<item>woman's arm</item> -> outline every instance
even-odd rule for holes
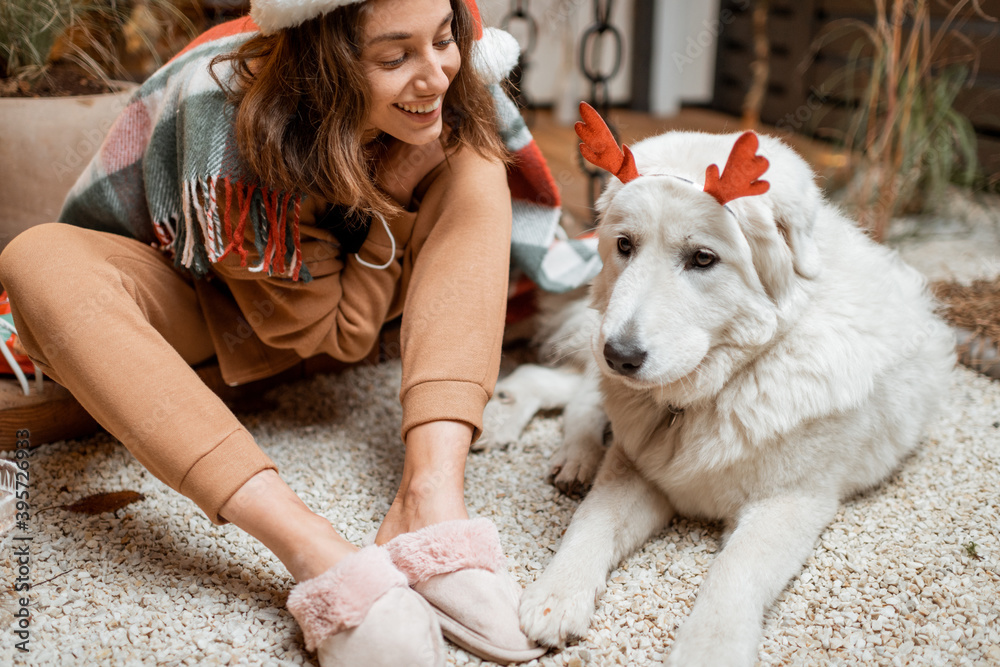
[[[388,232],[378,217],[372,220],[368,236],[358,254],[342,254],[333,238],[309,227],[319,214],[322,205],[306,199],[301,206],[302,258],[314,280],[308,283],[270,277],[248,270],[260,261],[249,232],[245,245],[250,250],[246,267],[240,266],[240,257],[234,253],[213,266],[214,272],[226,282],[250,325],[265,344],[279,349],[293,349],[302,359],[324,352],[341,361],[352,362],[362,359],[370,352],[395,298],[402,269],[401,263],[417,214],[403,211],[387,219]],[[417,147],[393,141],[382,159],[376,176],[382,188],[402,206],[409,204],[414,189],[445,157],[439,142]],[[233,220],[240,219],[234,203],[230,212]],[[226,201],[221,191],[219,201]]]
[[[460,151],[432,176],[433,180],[422,198],[404,266],[413,270],[404,279],[407,291],[402,324],[403,366],[401,397],[403,408],[403,435],[406,453],[400,488],[375,540],[380,545],[400,534],[444,521],[467,518],[463,492],[465,464],[470,444],[481,430],[483,409],[494,388],[499,366],[507,291],[511,217],[511,203],[504,166],[498,162],[487,160],[471,151]]]
[[[412,271],[406,279],[406,294],[401,334],[403,365],[401,399],[403,406],[403,435],[419,424],[442,420],[461,421],[474,427],[474,438],[481,432],[483,409],[493,390],[498,375],[508,283],[511,219],[511,202],[505,166],[465,148],[449,158],[434,178],[420,204],[406,260],[412,263]]]

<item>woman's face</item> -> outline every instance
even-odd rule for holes
[[[378,130],[409,144],[422,145],[438,139],[442,130],[442,105],[444,96],[461,65],[460,53],[452,31],[452,9],[449,0],[373,0],[371,11],[364,26],[361,59],[370,84],[372,107],[367,130]]]

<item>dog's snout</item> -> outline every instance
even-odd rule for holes
[[[606,362],[611,369],[623,375],[632,376],[639,370],[646,358],[647,352],[640,347],[634,339],[607,341],[604,347],[604,354]]]

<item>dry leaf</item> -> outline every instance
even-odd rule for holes
[[[71,512],[92,515],[108,512],[116,512],[130,504],[145,499],[144,495],[138,492],[125,490],[127,491],[108,492],[91,495],[63,507]]]

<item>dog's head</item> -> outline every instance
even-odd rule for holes
[[[602,316],[595,352],[605,374],[634,386],[667,388],[676,386],[669,399],[678,406],[715,393],[738,366],[773,338],[787,317],[802,283],[819,275],[819,255],[813,237],[813,226],[822,199],[806,163],[778,140],[762,137],[760,153],[771,163],[766,175],[771,187],[765,192],[728,201],[725,206],[701,189],[708,164],[724,164],[738,135],[671,133],[640,142],[633,149],[636,164],[642,175],[623,184],[613,179],[599,201],[599,247],[604,267],[593,283],[593,303]]]

